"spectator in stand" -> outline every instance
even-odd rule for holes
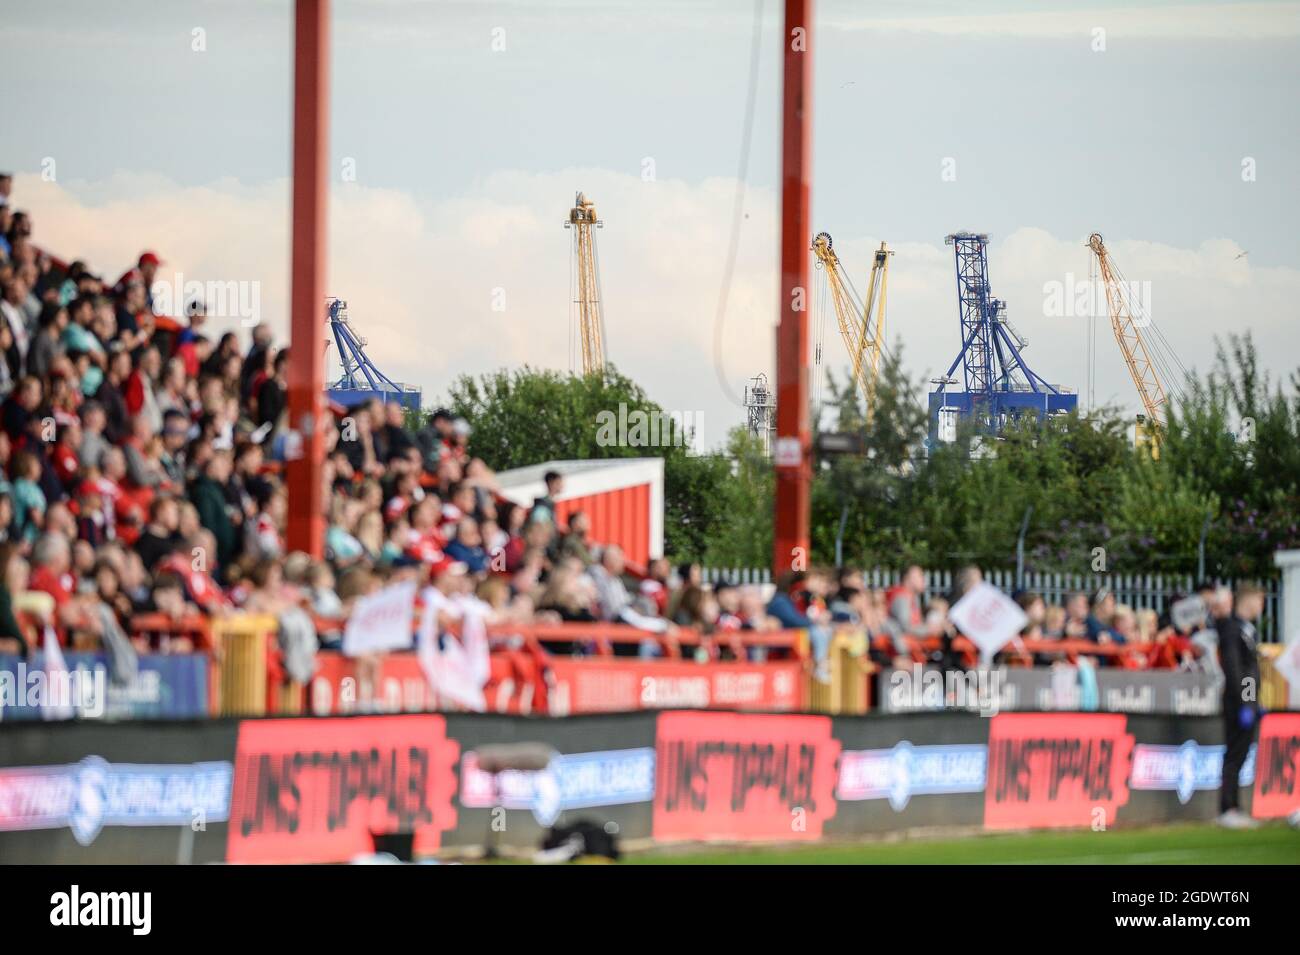
[[[761,588],[755,585],[748,585],[741,588],[739,603],[739,615],[742,621],[742,629],[759,632],[769,632],[781,628],[781,622],[767,612],[764,598]]]
[[[545,494],[535,500],[528,518],[530,523],[544,522],[553,526],[557,525],[556,504],[556,498],[563,492],[564,482],[563,476],[559,472],[551,470],[544,475]]]
[[[80,408],[81,424],[80,442],[77,452],[79,465],[84,469],[100,467],[102,456],[109,446],[109,442],[104,434],[107,423],[107,417],[103,407],[98,401],[88,400]]]
[[[169,485],[174,488],[183,488],[186,482],[186,446],[190,433],[189,416],[181,411],[172,410],[164,413],[161,450],[159,460]]]
[[[330,501],[330,519],[325,538],[326,556],[337,566],[346,567],[367,558],[374,559],[382,545],[382,517],[371,533],[379,533],[379,538],[372,551],[364,545],[353,532],[358,526],[357,512],[350,505],[354,502],[344,494],[334,494]]]
[[[384,535],[385,531],[382,515],[377,510],[359,510],[355,523],[356,530],[355,535],[357,540],[362,546],[365,559],[373,563],[381,561],[385,543]]]
[[[15,615],[15,596],[26,591],[28,582],[29,568],[18,547],[11,543],[0,544],[0,654],[27,656],[29,649],[29,639]]]
[[[640,595],[652,603],[657,614],[661,616],[665,616],[669,598],[673,588],[671,562],[666,558],[661,557],[650,560],[646,576],[640,583],[639,588]]]
[[[998,654],[996,659],[1004,660],[1015,665],[1030,666],[1040,661],[1045,655],[1031,653],[1022,642],[1027,640],[1038,641],[1043,640],[1043,623],[1045,616],[1045,602],[1038,594],[1027,591],[1017,591],[1011,597],[1026,615],[1026,622],[1018,635],[1019,639]]]
[[[41,468],[39,460],[30,452],[20,452],[14,457],[12,470],[15,479],[13,483],[14,528],[17,539],[28,544],[35,540],[44,525],[44,520],[47,507],[47,499],[40,484]]]
[[[238,370],[238,389],[237,394],[241,401],[248,402],[255,394],[255,389],[261,382],[254,380],[266,371],[268,355],[271,351],[273,339],[270,327],[263,322],[253,328],[251,346]]]
[[[577,558],[584,566],[589,566],[593,561],[593,557],[590,539],[590,518],[584,511],[576,511],[569,515],[567,532],[562,536],[558,550],[560,558],[569,557]]]
[[[777,619],[784,629],[807,629],[816,668],[816,677],[823,682],[828,679],[827,662],[831,632],[829,625],[831,616],[823,604],[821,591],[825,581],[825,575],[818,571],[810,573],[800,571],[788,573],[782,577],[773,596],[766,609],[767,614]]]
[[[743,616],[741,601],[742,592],[740,588],[728,581],[723,580],[715,584],[713,588],[713,593],[718,605],[719,611],[717,625],[719,630],[727,632],[737,632],[744,628],[745,622]]]
[[[58,304],[45,304],[40,316],[37,330],[27,357],[27,370],[36,377],[43,379],[48,376],[54,361],[67,353],[62,340],[63,334],[69,323],[69,315],[66,307]]]
[[[849,568],[841,568],[837,573],[837,588],[826,603],[833,622],[862,626],[868,608],[869,597],[861,585],[862,581],[860,573]]]
[[[776,589],[766,608],[767,614],[777,619],[782,626],[788,629],[806,629],[812,626],[812,621],[795,602],[795,595],[804,589],[807,576],[804,571],[786,573],[778,580]]]
[[[182,578],[176,572],[168,570],[159,573],[156,577],[152,594],[155,611],[175,621],[180,621],[197,613],[197,608],[187,600],[186,594]]]
[[[664,607],[660,613],[672,620],[677,614],[681,597],[689,587],[702,585],[703,579],[702,569],[697,564],[683,563],[673,569],[668,581]]]
[[[486,550],[482,545],[482,541],[479,524],[472,516],[463,516],[456,525],[455,538],[447,544],[445,550],[448,557],[465,564],[470,575],[482,575],[487,571],[489,559]]]
[[[1066,639],[1090,639],[1089,617],[1090,617],[1088,596],[1083,593],[1077,592],[1070,595],[1065,606],[1065,618],[1063,623],[1062,634]]]
[[[695,649],[694,655],[696,662],[705,663],[720,656],[720,643],[713,638],[717,630],[720,613],[718,602],[713,593],[700,586],[692,585],[687,587],[682,596],[673,624],[695,631],[700,637],[700,642]]]
[[[130,353],[121,348],[115,348],[107,360],[107,371],[101,384],[93,394],[103,407],[107,417],[105,433],[109,441],[115,443],[120,442],[129,432],[129,420],[130,414],[125,396],[125,390],[134,371]],[[139,393],[143,401],[143,387]]]
[[[145,415],[138,415],[132,419],[130,435],[123,444],[128,482],[134,487],[155,489],[167,483],[167,476],[161,462],[161,447],[158,431],[153,429]]]
[[[138,364],[127,376],[123,397],[125,402],[127,413],[133,417],[142,416],[153,434],[159,432],[162,427],[162,413],[155,394],[154,384],[161,369],[161,359],[157,347],[150,345],[142,351]]]
[[[595,596],[591,580],[571,561],[567,561],[551,569],[545,585],[541,587],[536,603],[537,619],[542,622],[594,623],[599,621],[592,609]],[[565,655],[578,653],[583,649],[579,642],[566,640],[548,641],[543,644],[550,652]],[[535,578],[529,584],[529,589],[537,589]],[[615,653],[619,652],[619,645],[615,644]]]
[[[1053,605],[1046,608],[1044,616],[1043,632],[1046,639],[1063,639],[1065,635],[1065,629],[1067,618],[1067,611],[1063,606]]]
[[[32,549],[33,570],[30,577],[30,590],[50,595],[54,603],[53,623],[59,632],[60,642],[68,646],[84,645],[93,649],[100,632],[100,624],[89,611],[86,601],[77,595],[77,580],[72,571],[71,548],[67,538],[61,534],[48,532],[37,540]]]
[[[18,443],[29,431],[29,426],[33,418],[39,418],[38,412],[43,400],[44,389],[40,380],[29,375],[18,380],[13,392],[0,410],[4,430],[11,440]]]
[[[229,510],[224,489],[231,472],[231,461],[228,452],[214,452],[201,473],[191,486],[189,496],[197,511],[202,526],[212,533],[217,545],[216,561],[219,567],[226,568],[235,555],[236,541],[236,529]]]
[[[1135,613],[1135,623],[1137,634],[1137,643],[1150,644],[1155,638],[1158,631],[1158,615],[1154,610],[1147,608],[1140,608]]]
[[[634,609],[632,598],[623,580],[625,561],[622,549],[616,545],[610,544],[603,548],[598,562],[587,569],[587,575],[595,586],[597,612],[601,620],[624,623],[654,633],[667,633],[670,629],[669,623],[661,618],[653,617]],[[643,656],[653,655],[657,650],[657,644],[647,640],[639,650]],[[632,654],[637,652],[634,644],[615,644],[615,653]]]
[[[1207,649],[1213,650],[1213,645],[1205,646],[1204,635],[1210,623],[1208,609],[1203,599],[1196,594],[1184,597],[1175,597],[1169,608],[1169,624],[1157,632],[1147,660],[1149,666],[1190,668]]]
[[[13,537],[12,530],[14,513],[12,495],[12,487],[0,477],[0,544],[11,542]]]
[[[181,359],[173,357],[164,364],[160,386],[156,398],[163,415],[164,427],[168,414],[181,414],[188,418],[192,410],[192,404],[187,392],[190,387],[191,380],[187,375],[185,365]]]
[[[925,632],[922,602],[926,587],[924,571],[919,565],[911,564],[905,570],[899,583],[886,591],[885,598],[887,612],[886,629],[892,641],[895,655],[910,662],[915,648],[912,642],[923,637]]]
[[[0,400],[5,400],[11,395],[15,382],[14,367],[8,359],[13,343],[13,336],[8,326],[0,320]]]
[[[415,442],[405,429],[405,410],[401,404],[394,401],[382,405],[382,423],[375,431],[376,455],[383,461],[395,456],[405,456],[409,449],[415,447]]]
[[[1109,630],[1118,644],[1137,643],[1139,638],[1137,627],[1136,617],[1131,607],[1123,604],[1115,604],[1111,614]]]
[[[274,359],[271,376],[260,385],[257,392],[257,422],[260,427],[273,430],[279,427],[281,417],[287,408],[287,366],[289,358],[289,349],[281,349]]]
[[[1088,620],[1089,638],[1097,642],[1109,642],[1124,643],[1120,635],[1112,625],[1117,605],[1115,595],[1107,588],[1103,588],[1094,595]]]
[[[430,472],[436,473],[443,458],[450,454],[450,445],[453,438],[453,416],[445,409],[438,409],[430,417],[428,421],[416,434],[414,439],[420,451],[425,469]]]
[[[135,609],[134,604],[122,588],[121,577],[112,560],[103,557],[95,562],[91,571],[96,596],[100,604],[107,607],[116,625],[125,631],[130,628]]]
[[[179,533],[180,521],[180,509],[175,498],[169,495],[160,495],[151,502],[149,510],[149,520],[134,548],[143,562],[146,569],[152,570],[161,560],[184,543]]]
[[[28,296],[28,288],[23,279],[15,275],[0,288],[0,317],[7,326],[13,341],[7,356],[12,376],[16,378],[24,367],[31,342],[31,333],[28,326],[28,319],[24,306]]]

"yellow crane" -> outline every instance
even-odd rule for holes
[[[1088,244],[1096,258],[1100,277],[1103,282],[1113,331],[1146,414],[1138,416],[1135,444],[1150,445],[1153,454],[1158,456],[1159,428],[1163,425],[1167,400],[1165,388],[1141,332],[1142,327],[1149,324],[1149,316],[1143,316],[1141,321],[1133,315],[1130,287],[1114,264],[1100,234],[1092,233]]]
[[[604,347],[605,331],[599,279],[598,262],[593,228],[603,228],[603,221],[598,218],[594,203],[579,191],[564,227],[573,229],[573,267],[576,274],[574,292],[581,345],[583,374],[603,371],[605,362]]]
[[[892,253],[883,241],[875,253],[865,304],[860,298],[842,268],[829,233],[821,232],[814,238],[812,249],[825,272],[840,332],[851,361],[854,377],[865,403],[867,419],[871,419],[884,336],[886,312],[888,261]]]

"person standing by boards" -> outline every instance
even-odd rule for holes
[[[1258,639],[1255,623],[1263,609],[1264,591],[1252,585],[1241,585],[1235,592],[1231,614],[1217,622],[1218,650],[1224,678],[1222,711],[1225,748],[1222,770],[1219,825],[1233,829],[1249,829],[1260,824],[1239,809],[1239,776],[1257,732],[1262,712],[1258,703],[1260,672],[1257,647]]]

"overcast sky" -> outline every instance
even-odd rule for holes
[[[456,374],[524,363],[567,370],[572,360],[569,297],[570,234],[560,227],[577,189],[593,197],[606,226],[599,236],[609,356],[667,409],[701,415],[703,445],[716,445],[742,414],[731,398],[754,373],[772,372],[777,290],[780,4],[747,2],[576,0],[524,3],[337,0],[333,42],[331,294],[346,298],[377,363],[395,378],[423,385],[431,402]],[[1149,0],[1141,5],[1055,0],[822,1],[811,40],[816,72],[814,217],[861,288],[879,240],[893,247],[888,327],[917,378],[942,372],[959,349],[952,259],[942,237],[964,228],[990,233],[991,286],[1030,345],[1025,357],[1044,378],[1086,391],[1087,318],[1047,315],[1045,286],[1089,277],[1088,233],[1100,230],[1128,279],[1149,283],[1152,317],[1187,367],[1207,366],[1215,334],[1252,329],[1275,376],[1296,368],[1300,257],[1299,3]],[[0,138],[0,166],[16,171],[15,205],[31,210],[42,245],[115,276],[147,247],[189,278],[260,283],[263,318],[287,329],[292,3],[266,0],[95,2],[11,5],[0,18],[0,57],[8,80]],[[755,8],[762,7],[757,109],[736,272],[716,362],[714,336],[741,146]],[[1137,411],[1136,395],[1105,324],[1097,328],[1096,400]],[[846,365],[832,320],[826,326],[826,363]]]

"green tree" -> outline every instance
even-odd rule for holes
[[[525,367],[511,371],[504,369],[477,377],[461,376],[449,388],[449,408],[472,423],[470,451],[498,470],[529,466],[550,460],[663,457],[665,470],[665,551],[678,559],[701,559],[716,536],[723,534],[726,526],[724,491],[731,474],[727,458],[690,454],[693,435],[686,433],[664,440],[652,445],[631,442],[601,426],[619,418],[623,407],[626,420],[636,422],[636,413],[666,421],[672,419],[640,387],[609,365],[602,374],[576,375]]]
[[[707,541],[701,559],[708,566],[730,568],[768,566],[772,555],[774,474],[771,462],[763,450],[762,441],[741,425],[729,432],[725,454],[715,459],[727,465],[727,475],[721,486],[720,515],[714,536]]]
[[[1297,500],[1300,496],[1300,376],[1293,372],[1286,388],[1259,370],[1254,342],[1248,334],[1217,341],[1216,360],[1208,376],[1190,379],[1182,394],[1170,403],[1169,420],[1161,446],[1159,465],[1185,478],[1188,485],[1215,504],[1207,547],[1207,569],[1224,576],[1265,576],[1273,574],[1272,557],[1275,550],[1300,546],[1300,533],[1297,529]]]
[[[991,567],[1010,566],[1025,510],[1033,509],[1026,549],[1030,568],[1047,571],[1088,571],[1096,548],[1105,547],[1109,571],[1192,572],[1202,527],[1209,515],[1208,571],[1224,576],[1271,576],[1274,550],[1300,545],[1300,373],[1291,375],[1285,387],[1262,373],[1249,335],[1221,342],[1210,374],[1190,380],[1171,404],[1158,458],[1132,448],[1128,422],[1110,408],[1040,421],[1031,415],[1012,423],[995,439],[962,425],[954,442],[929,446],[924,391],[903,372],[898,347],[881,368],[872,415],[868,418],[853,381],[828,375],[826,410],[833,430],[863,435],[866,454],[815,461],[812,494],[812,558],[829,563],[844,516],[844,559],[851,564],[894,566],[913,561],[937,568],[972,562]],[[744,428],[733,429],[721,454],[694,455],[679,446],[649,448],[599,442],[597,422],[601,412],[660,410],[639,387],[611,368],[605,375],[581,377],[526,368],[459,380],[451,387],[451,407],[474,423],[471,450],[499,469],[558,459],[660,455],[666,463],[666,547],[678,559],[701,559],[714,566],[766,566],[771,558],[773,464]]]

